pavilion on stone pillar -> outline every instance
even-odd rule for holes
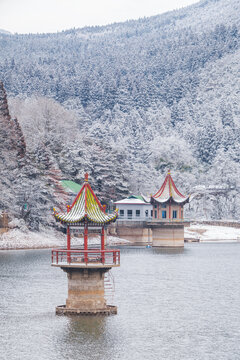
[[[183,205],[189,202],[189,196],[184,196],[177,188],[172,178],[171,174],[169,170],[167,175],[162,185],[155,195],[151,196],[151,202],[153,206],[153,220],[166,221],[183,221],[184,217],[183,210]]]
[[[120,266],[120,250],[116,249],[105,249],[105,233],[107,225],[116,220],[118,216],[118,210],[111,214],[107,214],[104,206],[102,206],[88,182],[88,174],[85,174],[85,180],[83,185],[72,205],[67,207],[67,213],[58,213],[54,208],[54,216],[67,230],[67,247],[65,248],[52,250],[52,266],[61,267],[68,275],[68,297],[65,305],[58,306],[56,309],[56,314],[104,314],[108,315],[117,313],[117,307],[107,304],[105,296],[104,280],[104,276],[111,268]],[[71,243],[71,231],[76,228],[83,229],[84,237],[84,244],[78,248],[72,248]],[[89,248],[88,243],[88,237],[89,229],[93,229],[97,231],[101,234],[100,246],[95,246],[95,248]]]

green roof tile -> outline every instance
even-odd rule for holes
[[[81,185],[75,182],[67,180],[63,180],[62,179],[61,184],[64,188],[66,190],[75,194],[77,194],[81,189]]]

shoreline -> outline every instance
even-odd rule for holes
[[[50,229],[39,231],[41,232],[34,232],[24,229],[14,228],[0,235],[0,251],[21,250],[36,250],[66,247],[66,235],[63,234]],[[184,242],[189,243],[240,243],[240,228],[225,226],[207,225],[200,223],[192,223],[189,227],[185,227],[184,234]],[[140,245],[144,246],[147,244],[134,243],[128,240],[110,235],[107,238],[107,245],[114,246],[125,246]],[[74,237],[70,240],[73,246],[81,246],[83,243],[83,239]],[[89,239],[89,245],[93,245],[99,242],[99,237],[94,237]]]

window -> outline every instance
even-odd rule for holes
[[[165,219],[166,219],[166,211],[164,209],[162,212],[162,218]]]
[[[145,217],[148,217],[148,210],[145,210]]]
[[[157,217],[157,211],[155,209],[154,213],[156,214],[154,215],[156,219]]]
[[[127,210],[127,216],[128,218],[132,218],[132,210]]]
[[[162,204],[161,206],[162,208],[166,208],[166,204]]]
[[[120,210],[120,217],[124,217],[124,210]]]
[[[157,208],[157,204],[155,204],[154,208],[155,206],[155,210]]]
[[[140,217],[140,210],[136,210],[136,217]]]
[[[153,210],[151,210],[151,217],[153,217]]]
[[[176,219],[177,217],[177,210],[173,210],[173,219]]]

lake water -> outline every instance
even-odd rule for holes
[[[67,275],[60,269],[50,267],[50,250],[4,251],[0,253],[0,359],[19,360],[35,359],[48,360],[66,359],[137,360],[165,359],[174,360],[187,359],[206,360],[235,360],[240,359],[240,243],[224,244],[186,244],[183,251],[160,250],[143,248],[121,248],[121,266],[112,270],[115,281],[115,292],[114,305],[118,305],[118,315],[107,317],[67,317],[55,315],[55,306],[64,304],[67,296]]]

